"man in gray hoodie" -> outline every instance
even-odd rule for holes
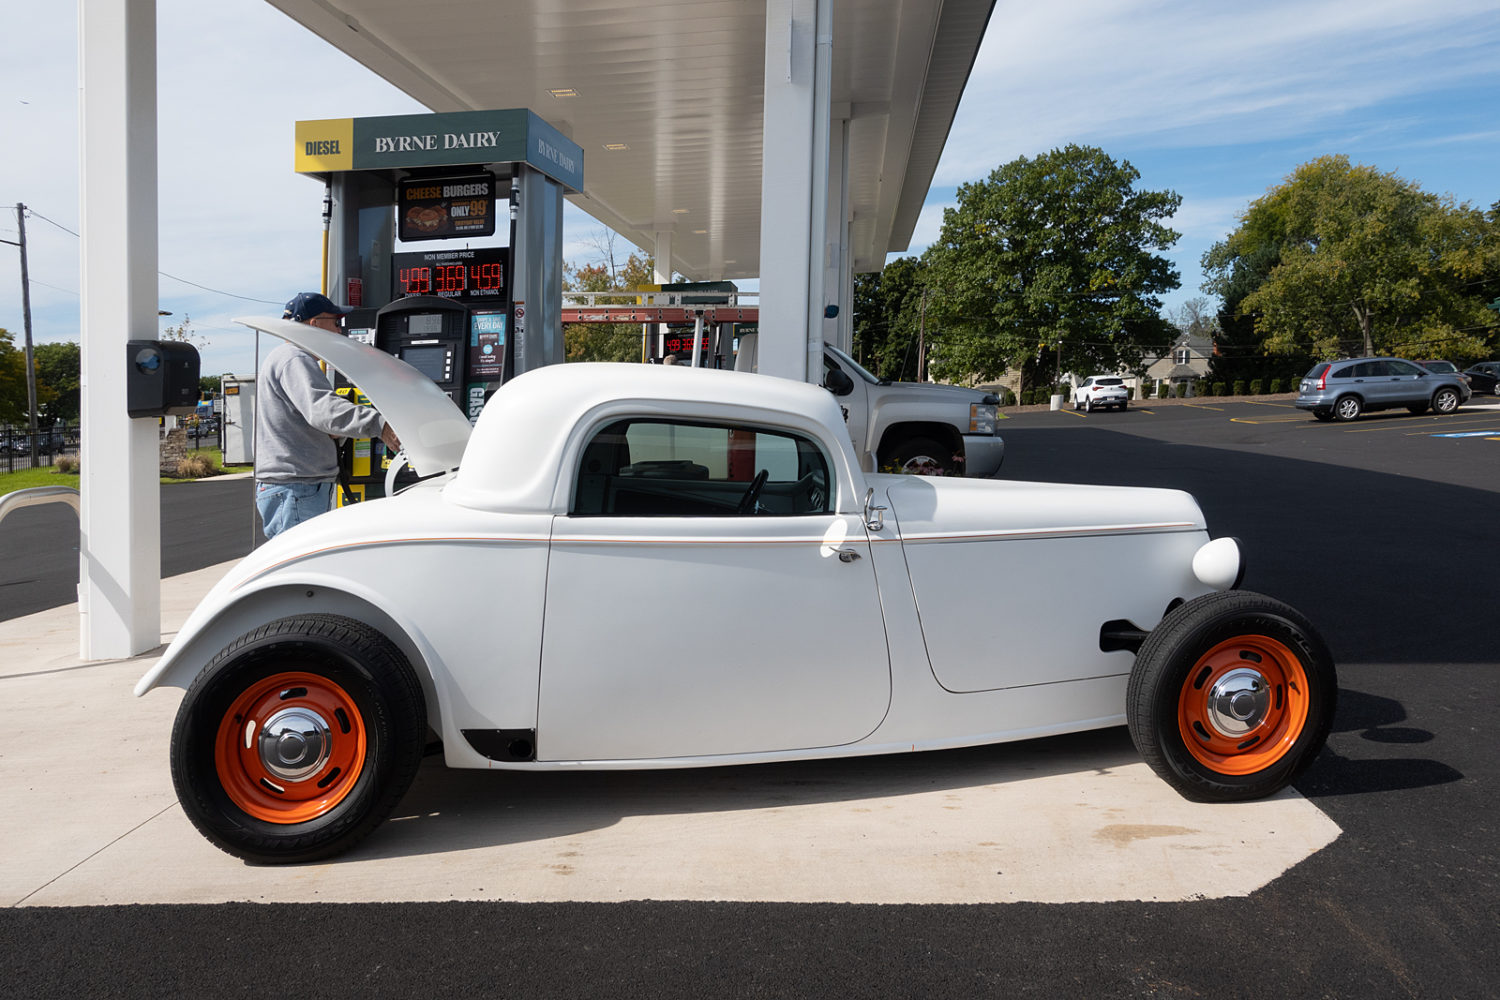
[[[328,377],[311,354],[286,341],[269,352],[259,368],[256,409],[255,444],[256,502],[267,539],[330,508],[338,466],[336,438],[379,437],[392,453],[400,448],[398,436],[373,407],[357,405],[334,392]],[[302,292],[287,303],[284,317],[338,333],[341,316],[349,312],[320,293]]]

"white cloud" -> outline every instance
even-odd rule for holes
[[[1267,3],[1224,5],[1155,0],[1074,2],[1042,5],[1023,0],[1001,0],[993,15],[935,183],[952,185],[982,176],[999,164],[1070,142],[1106,143],[1124,137],[1161,146],[1254,142],[1306,134],[1356,110],[1482,78],[1500,79],[1494,53],[1500,41],[1500,24],[1492,0],[1444,0],[1420,4],[1399,0],[1279,0]]]

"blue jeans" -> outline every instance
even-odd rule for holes
[[[308,483],[304,482],[290,483],[256,482],[256,504],[262,520],[264,534],[268,539],[306,520],[328,511],[331,506],[333,482]]]

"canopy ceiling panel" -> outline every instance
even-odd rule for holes
[[[672,232],[673,268],[695,280],[759,276],[763,76],[766,38],[764,0],[689,2],[601,0],[267,0],[274,6],[435,111],[529,107],[584,148],[585,191],[570,197],[579,208],[649,251],[659,230]],[[851,245],[856,270],[879,270],[887,252],[906,250],[994,2],[988,0],[835,0],[832,106],[849,120]]]

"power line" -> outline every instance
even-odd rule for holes
[[[216,294],[247,301],[280,306],[280,302],[232,293],[201,284],[158,270],[158,275]],[[81,238],[80,234],[28,207],[26,212],[77,238]],[[55,288],[55,286],[48,285],[44,287]]]

